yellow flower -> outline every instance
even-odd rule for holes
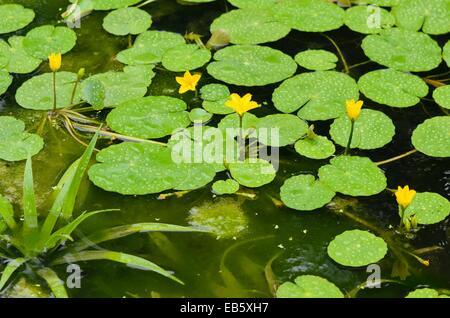
[[[237,94],[233,93],[235,94],[231,94],[230,100],[229,100],[224,104],[228,107],[232,108],[235,112],[239,114],[239,116],[243,116],[244,114],[250,110],[260,107],[256,102],[251,100],[252,99],[252,95],[248,93],[245,96],[241,97]]]
[[[416,192],[415,190],[410,190],[408,185],[407,185],[403,188],[399,186],[398,185],[398,189],[395,193],[396,198],[397,202],[402,208],[406,208],[412,201],[415,196]]]
[[[355,121],[359,116],[363,105],[363,101],[359,100],[355,102],[352,98],[351,100],[347,100],[346,103],[347,114],[350,119],[350,120]]]
[[[49,65],[52,72],[56,72],[61,68],[62,58],[61,54],[59,53],[51,53],[48,58],[49,60]]]
[[[196,74],[192,75],[189,71],[186,71],[183,77],[176,77],[176,80],[179,85],[180,83],[179,94],[183,94],[190,90],[195,91],[196,91],[196,87],[201,77],[201,75],[200,74]]]

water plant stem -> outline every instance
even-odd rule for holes
[[[239,161],[243,161],[245,158],[245,143],[243,137],[243,115],[239,115],[239,131],[238,138],[239,156]]]
[[[74,87],[72,92],[70,101],[70,105],[72,105],[74,102],[76,91],[78,87],[79,80],[77,79],[74,84]]]
[[[57,112],[56,111],[57,103],[56,97],[57,99],[56,94],[56,72],[53,72],[53,113]]]
[[[344,155],[348,155],[348,153],[350,149],[351,143],[353,138],[354,130],[355,121],[353,120],[351,120],[351,128],[348,142],[345,150]]]
[[[363,62],[362,62],[351,65],[348,68],[349,70],[360,66],[368,64],[374,62],[370,60],[368,60]]]
[[[328,39],[333,45],[336,49],[341,60],[343,64],[345,73],[349,74],[349,67],[347,62],[341,50],[337,44],[332,38],[327,35],[323,33],[321,35]]]
[[[412,150],[397,156],[381,161],[375,163],[378,165],[382,165],[393,162],[397,160],[401,159],[417,152],[417,150],[415,149]]]

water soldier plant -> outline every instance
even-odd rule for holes
[[[0,205],[1,257],[8,262],[2,268],[1,289],[18,267],[29,266],[50,282],[55,278],[51,267],[67,262],[103,258],[144,267],[178,281],[172,274],[141,257],[88,250],[82,241],[69,242],[79,222],[102,211],[85,213],[72,220],[73,208],[82,175],[86,172],[90,181],[102,195],[129,204],[162,204],[148,213],[177,209],[188,222],[214,232],[221,242],[236,239],[239,247],[247,235],[272,231],[277,241],[267,268],[241,259],[251,267],[249,276],[265,274],[264,288],[258,280],[259,294],[281,297],[357,297],[364,287],[362,269],[375,263],[383,267],[381,283],[395,283],[412,292],[426,276],[442,270],[446,251],[440,242],[448,239],[449,194],[446,185],[448,159],[450,155],[449,79],[450,51],[450,0],[354,1],[304,0],[227,0],[227,11],[218,0],[185,0],[170,4],[157,0],[69,0],[72,5],[62,16],[70,26],[85,15],[80,31],[63,25],[39,24],[32,9],[17,5],[0,5],[0,34],[6,36],[0,43],[0,93],[8,105],[0,109],[0,161],[20,166],[25,159],[23,225],[14,217],[10,203],[3,198]],[[88,150],[65,174],[53,207],[45,220],[36,212],[32,188],[31,157],[48,153],[54,132],[65,133]],[[94,243],[146,230],[196,231],[192,228],[156,223],[140,223],[90,236]],[[254,295],[222,263],[219,283],[215,284],[215,295]],[[410,296],[430,295],[440,298],[450,286],[432,286],[438,280],[430,280],[430,288],[413,291]],[[205,14],[204,20],[174,27],[164,18],[175,12],[174,20],[185,21],[188,14]],[[87,165],[97,139],[102,139],[93,165]],[[52,286],[55,296],[67,294],[60,288]],[[299,257],[294,253],[311,251],[317,254]],[[315,266],[317,262],[327,263],[331,271]],[[309,235],[306,224],[318,234]],[[251,244],[268,244],[265,238]],[[95,46],[86,38],[97,37]],[[446,238],[436,239],[434,230]]]

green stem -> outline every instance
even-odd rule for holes
[[[404,224],[405,209],[399,205],[400,219],[400,223],[399,228],[403,228],[402,227]]]
[[[349,68],[346,60],[341,50],[337,44],[332,38],[327,35],[322,33],[322,37],[323,36],[329,40],[333,45],[336,49],[338,53],[343,64],[345,73],[349,74]]]
[[[371,60],[367,60],[367,61],[362,62],[351,65],[348,68],[349,70],[363,65],[368,64],[372,62]]]
[[[243,139],[243,116],[239,115],[239,133],[238,137],[239,153],[239,161],[243,161],[245,158],[245,154],[246,153],[242,154],[243,150],[242,152],[243,148],[244,150],[245,153],[245,144],[243,147],[244,140]]]
[[[70,101],[70,105],[72,105],[74,102],[76,91],[78,87],[79,80],[77,79],[75,82],[74,87],[72,92]]]
[[[57,103],[56,97],[57,99],[56,94],[56,72],[53,72],[53,113],[57,112],[56,111]]]
[[[351,120],[351,128],[348,142],[345,150],[344,155],[348,155],[348,153],[350,149],[351,143],[353,138],[354,130],[355,121],[353,120]]]
[[[415,149],[412,150],[397,156],[378,162],[376,162],[377,165],[381,165],[393,162],[394,161],[401,159],[417,152],[417,150]]]

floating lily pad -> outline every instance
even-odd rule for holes
[[[276,298],[344,298],[343,293],[334,284],[323,278],[317,276],[309,275],[298,276],[295,280],[296,283],[286,282],[279,286],[276,293]]]
[[[358,0],[359,3],[366,4],[366,3],[383,7],[390,7],[398,5],[402,0]]]
[[[405,216],[408,217],[414,215],[416,216],[416,219],[419,224],[434,224],[442,221],[447,218],[450,213],[450,203],[447,199],[436,193],[426,192],[421,193],[417,193],[411,203],[405,211]]]
[[[415,148],[426,155],[433,157],[450,157],[450,117],[446,116],[438,116],[426,120],[415,129],[412,136],[412,142]]]
[[[189,224],[197,228],[203,228],[217,235],[218,238],[227,239],[235,238],[243,234],[248,227],[248,220],[238,201],[232,198],[223,198],[211,202],[207,202],[190,210],[188,220]]]
[[[117,59],[124,64],[135,65],[157,63],[161,62],[164,53],[171,48],[185,44],[185,41],[182,35],[175,33],[163,31],[146,31],[138,36],[135,41],[132,48],[122,51],[117,55]]]
[[[330,71],[317,71],[319,72],[305,73],[301,74],[286,80],[274,91],[272,99],[276,108],[285,113],[290,113],[299,109],[298,116],[306,120],[325,120],[335,118],[345,114],[345,102],[350,99],[359,99],[359,91],[356,82],[349,76],[340,72]]]
[[[16,92],[16,100],[19,105],[25,108],[37,110],[49,110],[53,109],[54,100],[53,93],[53,73],[46,73],[44,74],[33,77],[22,84]],[[77,74],[68,72],[58,72],[56,75],[56,108],[63,108],[72,104],[71,99],[74,87],[74,84],[77,79]],[[80,99],[80,90],[78,86],[73,103],[77,103]]]
[[[135,35],[143,32],[150,28],[152,23],[152,19],[150,15],[145,11],[138,8],[132,7],[122,8],[111,12],[104,18],[103,23],[103,28],[108,32],[115,35],[121,36],[131,34]]]
[[[0,95],[1,95],[7,91],[9,87],[12,83],[12,76],[6,70],[2,69],[0,69]]]
[[[8,43],[0,39],[0,59],[4,58],[5,60],[2,67],[6,68],[10,73],[15,73],[24,74],[29,73],[35,70],[41,64],[42,60],[37,58],[33,57],[26,52],[23,47],[23,43],[24,37],[18,36],[13,36],[8,39]]]
[[[328,246],[327,251],[329,256],[338,263],[345,266],[358,267],[364,266],[375,263],[384,258],[387,252],[387,245],[384,240],[367,231],[355,230],[349,230],[351,231],[346,231],[336,237]]]
[[[228,2],[232,4],[234,6],[240,8],[251,9],[270,8],[281,1],[277,0],[228,0]]]
[[[194,123],[205,123],[211,120],[211,119],[213,115],[202,108],[193,108],[189,113],[189,119]]]
[[[438,44],[430,37],[426,34],[399,28],[393,28],[389,29],[383,30],[378,35],[369,35],[362,41],[362,47],[366,55],[373,61],[385,66],[402,71],[408,71],[419,72],[432,70],[440,64],[441,60],[441,50]]]
[[[297,30],[307,32],[321,32],[328,31],[340,28],[344,22],[343,22],[345,11],[336,5],[327,1],[307,0],[286,0],[277,5],[273,8],[273,12],[277,19],[281,21],[290,27]]]
[[[374,149],[382,147],[391,141],[395,133],[395,127],[390,118],[382,112],[369,109],[363,109],[360,114],[354,125],[354,129],[352,141],[350,146],[351,148],[368,149]],[[350,136],[351,126],[351,120],[346,116],[341,116],[334,121],[330,129],[330,134],[334,141],[341,146],[346,147]]]
[[[21,5],[17,4],[4,4],[0,6],[0,34],[9,33],[23,28],[33,21],[35,17],[35,12],[31,9],[25,8]]]
[[[43,148],[44,144],[43,139],[38,135],[25,132],[25,125],[23,121],[15,119],[14,117],[6,116],[0,116],[0,159],[8,161],[18,161],[27,159],[28,156],[34,156]]]
[[[443,58],[448,66],[450,67],[450,41],[449,41],[444,45],[443,52]]]
[[[239,183],[234,180],[230,179],[226,180],[221,180],[217,181],[212,185],[212,189],[214,193],[221,195],[226,194],[232,194],[236,193],[239,189]]]
[[[308,132],[308,124],[295,115],[287,114],[274,114],[259,118],[256,127],[259,141],[264,144],[269,146],[280,147],[293,144]]]
[[[204,49],[199,47],[195,44],[190,44],[188,45],[184,44],[169,49],[165,52],[162,58],[162,65],[167,69],[174,72],[183,72],[192,70],[197,69],[203,66],[210,61],[211,57],[211,53],[208,49]]]
[[[130,66],[125,68],[123,72],[119,72],[111,71],[104,73],[93,75],[83,82],[81,86],[83,91],[90,80],[97,80],[101,82],[105,90],[104,107],[114,107],[124,102],[144,96],[147,92],[149,86],[155,74],[152,70],[153,66]]]
[[[295,144],[295,149],[297,153],[308,158],[320,160],[321,159],[325,159],[331,156],[335,153],[335,146],[327,137],[317,135],[312,138],[308,137],[297,141]]]
[[[64,54],[70,51],[76,44],[77,37],[75,32],[67,27],[56,27],[52,25],[45,25],[43,26],[37,27],[28,32],[23,42],[23,46],[28,54],[36,58],[43,59],[47,59],[51,53],[59,53]]]
[[[297,54],[295,57],[295,61],[301,66],[307,69],[312,70],[327,70],[334,69],[338,60],[337,56],[330,52],[323,50],[307,50]]]
[[[253,188],[260,187],[273,181],[276,175],[276,172],[271,163],[265,160],[261,159],[251,158],[253,159],[246,159],[245,161],[230,163],[229,168],[231,175],[234,179],[242,185],[248,187]]]
[[[210,29],[212,33],[219,30],[223,30],[230,35],[230,43],[237,44],[256,44],[276,41],[286,36],[290,31],[290,27],[285,24],[274,19],[272,12],[260,9],[253,9],[249,10],[245,9],[240,9],[227,12],[216,19],[211,25]]]
[[[393,8],[392,12],[396,19],[396,22],[399,27],[416,31],[422,29],[423,32],[430,34],[444,34],[450,32],[450,1],[446,0],[402,0],[398,5]]]
[[[87,2],[87,1],[91,2],[94,10],[109,10],[122,8],[134,5],[142,1],[143,0],[81,0],[81,1]],[[69,0],[72,3],[78,3],[80,0]]]
[[[428,85],[419,77],[411,74],[405,73],[391,69],[380,70],[372,71],[363,75],[359,80],[358,83],[360,90],[366,97],[378,103],[394,107],[409,107],[415,105],[420,102],[420,98],[425,97],[428,93]]]
[[[280,190],[280,195],[281,199],[286,206],[293,209],[303,211],[311,211],[322,207],[331,201],[335,195],[335,192],[330,189],[324,184],[320,180],[316,180],[314,176],[310,175],[299,175],[287,179]]]
[[[218,128],[232,136],[237,136],[239,132],[240,124],[239,115],[235,113],[226,116],[218,123]],[[256,130],[259,119],[254,115],[250,113],[245,113],[242,120],[242,124],[243,136],[250,136],[248,135],[255,136],[256,134]]]
[[[185,102],[177,98],[162,96],[149,96],[129,101],[121,104],[109,113],[107,120],[108,125],[115,131],[125,135],[147,139],[156,138],[160,138],[169,135],[178,128],[186,128],[190,123],[188,113],[186,110],[187,106]]]
[[[433,92],[433,97],[436,103],[440,106],[447,109],[450,109],[450,85],[445,85],[447,86],[443,86],[436,88]]]
[[[297,69],[297,65],[293,59],[289,56],[280,51],[268,47],[247,45],[235,45],[220,50],[214,56],[215,62],[210,63],[207,68],[210,75],[217,79],[230,84],[245,86],[262,86],[281,81],[293,75]]]
[[[219,114],[224,115],[232,113],[234,110],[224,104],[229,100],[230,92],[227,86],[220,84],[209,84],[202,87],[200,91],[201,97],[204,100],[202,105],[204,109],[213,114]]]
[[[405,298],[422,298],[420,299],[427,298],[449,298],[449,296],[444,294],[441,295],[440,296],[438,291],[434,289],[426,288],[419,288],[409,293]]]
[[[382,170],[368,158],[353,156],[339,156],[331,159],[330,164],[323,166],[319,169],[319,179],[333,190],[346,195],[357,196],[369,196],[377,194],[384,190],[387,186],[386,182],[386,178]]]
[[[99,110],[104,108],[104,105],[106,96],[106,92],[105,88],[103,84],[100,80],[94,79],[87,79],[83,84],[82,90],[81,95],[82,93],[82,99],[88,103],[94,107],[92,108]]]
[[[346,25],[352,30],[356,32],[367,34],[371,34],[378,33],[383,29],[387,29],[392,27],[395,23],[395,19],[393,15],[388,11],[384,9],[373,6],[355,6],[346,10],[346,14],[344,20]]]

